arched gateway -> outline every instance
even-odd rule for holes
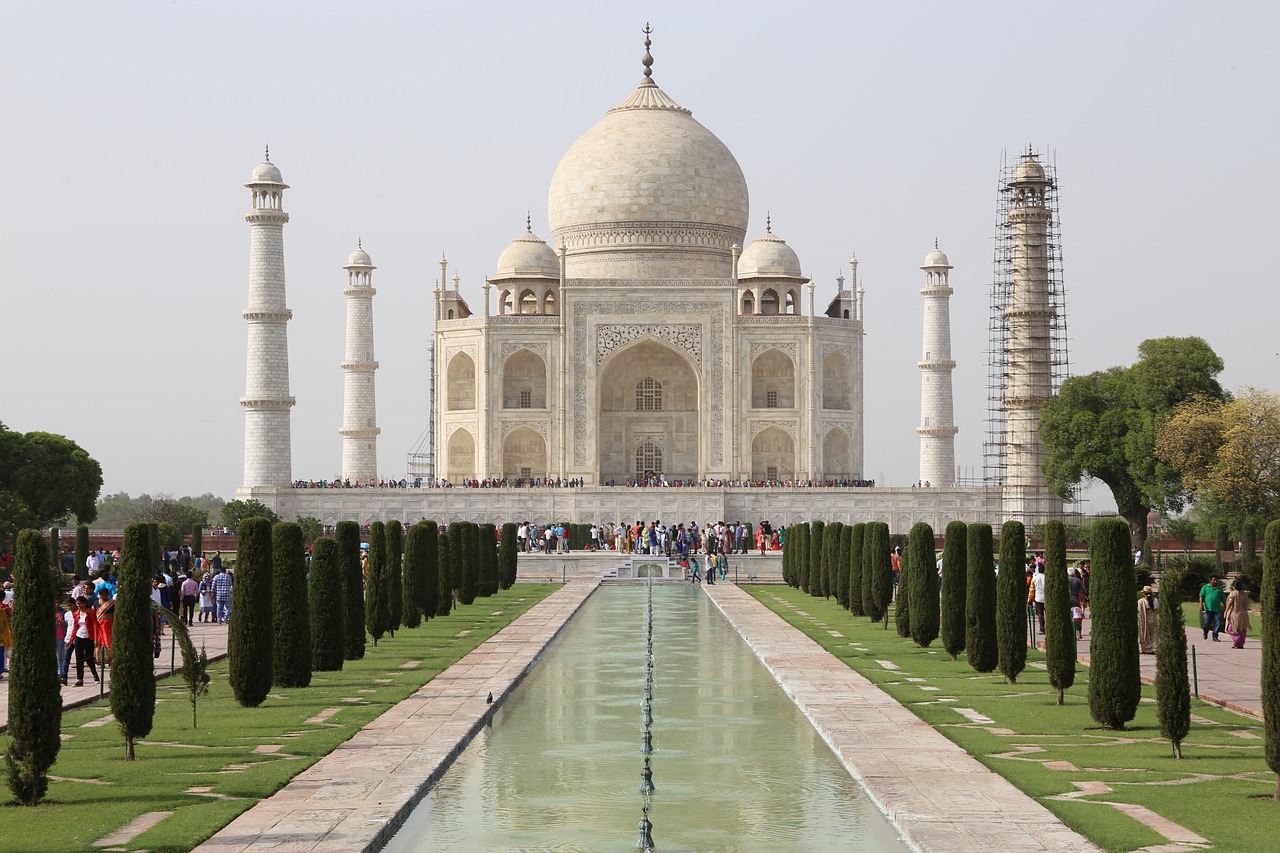
[[[597,445],[599,475],[602,482],[617,481],[663,475],[669,480],[698,478],[700,469],[699,377],[687,356],[668,345],[653,339],[643,339],[612,353],[599,373],[597,393],[599,404]]]

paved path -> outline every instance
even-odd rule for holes
[[[94,682],[86,666],[84,686],[75,688],[76,668],[73,656],[69,672],[68,685],[62,687],[63,709],[68,709],[90,704],[99,699],[101,687],[106,687],[100,695],[108,695],[110,687],[110,667],[106,667],[105,686]],[[227,646],[227,628],[226,624],[204,623],[195,623],[190,630],[197,653],[203,644],[211,662],[225,658]],[[170,675],[172,635],[167,629],[162,642],[162,655],[155,663],[156,677],[164,677]],[[8,713],[9,679],[7,674],[0,682],[0,730],[7,726]],[[182,667],[181,649],[177,648],[172,657],[175,672]]]
[[[988,769],[867,680],[735,585],[720,584],[704,589],[835,752],[848,771],[865,786],[869,796],[912,845],[926,853],[990,853],[994,851],[1067,851],[1083,853],[1100,849],[1068,827],[1040,804]]]
[[[271,798],[261,801],[199,847],[198,851],[225,853],[248,851],[331,851],[335,853],[375,850],[392,835],[410,811],[489,719],[500,701],[530,670],[541,653],[596,588],[599,582],[575,581],[562,587],[402,702],[398,703],[329,755],[296,777]],[[494,706],[485,705],[489,691],[496,697]]]

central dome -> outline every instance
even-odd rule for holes
[[[548,216],[554,245],[567,247],[567,274],[579,278],[694,278],[731,276],[731,246],[743,243],[749,210],[747,185],[739,164],[725,144],[647,78],[636,90],[572,145],[553,174],[548,197]]]

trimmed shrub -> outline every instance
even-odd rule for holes
[[[477,526],[477,539],[479,576],[477,594],[482,597],[489,597],[497,593],[499,587],[497,527],[490,523],[485,523]],[[589,542],[589,537],[584,540]]]
[[[312,676],[312,643],[307,581],[307,572],[302,529],[297,523],[280,522],[272,530],[273,569],[271,589],[272,601],[272,673],[275,687],[308,687]]]
[[[794,573],[792,556],[795,552],[794,548],[789,547],[794,540],[793,530],[787,529],[782,538],[782,569],[784,582],[788,585],[794,588],[798,585]]]
[[[358,660],[365,656],[365,623],[364,581],[361,568],[360,553],[360,534],[359,525],[353,521],[338,522],[335,531],[338,561],[343,580],[344,639],[345,646],[344,655],[346,660]]]
[[[849,546],[848,551],[849,561],[849,610],[853,616],[863,616],[867,614],[864,605],[867,591],[864,584],[863,559],[863,548],[865,537],[865,523],[857,523],[850,526],[849,531]]]
[[[476,524],[465,521],[451,523],[449,527],[455,572],[454,581],[458,595],[457,602],[461,605],[469,605],[473,603],[478,594],[479,574]]]
[[[934,533],[930,525],[919,521],[912,527],[909,538],[908,560],[911,564],[910,618],[912,639],[920,647],[926,648],[939,636],[940,606]]]
[[[454,548],[452,535],[447,527],[445,533],[438,535],[439,551],[439,570],[438,603],[437,616],[448,616],[452,610],[454,595]]]
[[[404,528],[399,520],[393,520],[386,523],[386,543],[389,597],[389,616],[388,629],[392,637],[404,622],[405,601],[403,583]]]
[[[203,526],[198,523],[193,523],[191,531],[191,547],[193,557],[198,557],[203,555]]]
[[[403,611],[403,623],[405,627],[412,629],[419,627],[423,621],[422,592],[421,594],[424,572],[423,560],[426,556],[420,550],[423,534],[419,526],[424,523],[420,521],[409,529],[404,542],[402,589]],[[415,529],[420,530],[415,538]]]
[[[78,525],[75,532],[75,541],[74,552],[75,568],[74,573],[82,577],[86,577],[87,570],[86,566],[90,549],[90,534],[88,525]]]
[[[126,760],[135,760],[135,741],[148,735],[152,730],[156,696],[152,634],[151,594],[152,562],[150,557],[151,525],[138,523],[129,525],[124,532],[121,562],[116,571],[117,589],[114,610],[110,702],[112,713],[125,739]]]
[[[864,583],[869,583],[870,594],[869,601],[864,602],[866,613],[871,622],[882,622],[886,631],[888,624],[888,610],[893,592],[893,574],[890,553],[889,527],[885,522],[868,522],[864,532],[863,561]]]
[[[814,597],[824,596],[823,550],[825,539],[826,523],[820,519],[811,522],[807,540],[808,556],[808,592]]]
[[[965,650],[966,627],[967,553],[967,525],[962,521],[951,521],[945,530],[941,585],[940,620],[940,634],[944,649],[954,661],[958,659],[958,653]]]
[[[365,612],[366,628],[373,641],[375,648],[389,626],[389,581],[386,554],[386,535],[384,523],[376,521],[371,524],[369,555],[367,565]]]
[[[838,578],[839,574],[837,570],[840,532],[842,525],[838,522],[830,522],[825,527],[822,551],[823,569],[823,593],[825,598],[837,597],[838,602]]]
[[[979,523],[969,526],[967,533],[968,545],[965,611],[965,647],[968,663],[976,672],[985,673],[995,670],[999,662],[997,620],[997,580],[993,559],[993,538],[991,525]]]
[[[839,524],[839,539],[836,554],[835,569],[837,581],[836,586],[837,600],[844,609],[850,609],[850,578],[851,572],[850,559],[852,525]]]
[[[809,546],[810,524],[806,521],[793,526],[789,533],[794,531],[793,544],[795,552],[793,556],[793,570],[796,580],[797,589],[807,593],[809,589]]]
[[[19,805],[36,806],[48,791],[48,770],[55,764],[61,743],[62,703],[51,609],[56,590],[47,562],[48,553],[39,530],[22,530],[17,537],[12,578],[13,583],[11,664],[8,691],[8,748],[5,755],[9,788]],[[87,527],[84,532],[87,559]],[[81,539],[77,529],[77,551]]]
[[[346,649],[344,633],[344,616],[343,599],[344,583],[336,541],[329,537],[319,537],[312,545],[308,594],[311,635],[311,663],[313,671],[337,671],[343,669]]]
[[[1052,520],[1046,525],[1044,554],[1045,560],[1045,656],[1050,683],[1058,692],[1058,705],[1064,704],[1064,691],[1073,685],[1076,668],[1077,652],[1073,619],[1071,615],[1066,552],[1066,527],[1061,521]]]
[[[1266,528],[1264,536],[1263,579],[1261,590],[1261,641],[1262,645],[1261,684],[1261,698],[1264,715],[1264,753],[1269,768],[1278,775],[1274,798],[1280,801],[1280,521],[1271,521]]]
[[[441,564],[440,537],[437,523],[433,520],[423,520],[413,526],[421,529],[418,553],[420,566],[419,601],[424,620],[435,617],[439,612],[441,596]]]
[[[1175,592],[1180,582],[1178,568],[1166,572],[1162,580],[1157,620],[1156,674],[1157,712],[1161,734],[1170,740],[1174,757],[1180,759],[1182,755],[1181,744],[1190,730],[1191,698],[1187,659],[1187,641],[1182,603],[1176,593],[1164,594],[1165,585]]]
[[[508,590],[516,581],[518,560],[517,545],[517,536],[518,526],[513,521],[502,524],[499,552],[499,564],[500,587]]]
[[[50,529],[49,540],[48,565],[57,571],[61,571],[60,555],[61,551],[60,538],[60,530],[56,526]]]
[[[1091,714],[1094,720],[1108,728],[1120,730],[1134,717],[1140,698],[1140,664],[1136,604],[1133,585],[1133,572],[1128,526],[1121,519],[1105,519],[1095,522],[1090,553],[1091,577],[1089,598],[1092,616],[1088,689]]]
[[[162,551],[162,542],[158,522],[150,522],[148,526],[150,556],[148,564],[151,577],[161,572],[163,566]]]
[[[911,610],[910,606],[911,588],[911,570],[908,538],[908,544],[899,560],[899,569],[894,602],[894,619],[896,631],[899,637],[906,638],[911,637],[910,622]]]
[[[271,522],[263,517],[242,520],[238,530],[238,546],[232,595],[232,609],[228,633],[228,666],[231,685],[237,702],[244,707],[257,707],[266,699],[273,682],[273,632],[272,615],[273,559]]]
[[[999,669],[1011,685],[1025,667],[1028,641],[1027,622],[1027,588],[1025,576],[1026,554],[1024,524],[1019,521],[1008,521],[1003,525],[1000,541],[1000,558],[997,582],[997,638],[999,654]]]

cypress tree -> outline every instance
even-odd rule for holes
[[[501,589],[509,589],[516,581],[518,557],[517,550],[517,526],[513,521],[502,524],[501,535],[501,543],[499,548]]]
[[[453,545],[455,568],[461,573],[454,579],[458,590],[458,604],[471,605],[477,596],[479,583],[479,572],[476,524],[464,521],[450,525],[451,534],[457,532]]]
[[[23,530],[17,537],[12,578],[13,583],[11,664],[8,697],[8,727],[9,743],[6,755],[9,787],[19,805],[33,806],[38,804],[48,790],[48,772],[59,754],[62,707],[51,608],[56,592],[52,574],[47,567],[47,553],[41,533],[35,530]]]
[[[438,535],[439,551],[439,568],[438,605],[437,616],[448,616],[451,612],[454,594],[454,560],[452,535],[447,527],[443,534]]]
[[[421,587],[424,573],[422,562],[425,558],[425,554],[419,550],[422,543],[423,534],[419,526],[424,523],[420,521],[409,529],[404,545],[402,590],[403,606],[403,622],[406,627],[412,629],[420,626],[423,615]],[[415,537],[415,528],[419,531]]]
[[[364,585],[360,557],[360,534],[359,525],[353,521],[338,522],[335,531],[335,537],[339,565],[343,580],[343,595],[345,660],[361,660],[366,653]]]
[[[792,573],[795,580],[795,586],[799,591],[808,592],[808,538],[809,526],[808,522],[794,523],[788,531],[788,540],[787,545],[793,548],[792,565]]]
[[[343,578],[336,541],[330,537],[320,537],[313,542],[308,593],[311,629],[311,662],[313,671],[337,671],[343,669],[346,647],[344,635]]]
[[[386,555],[386,536],[384,523],[376,521],[371,524],[369,554],[367,566],[366,595],[365,607],[366,627],[375,647],[389,626],[389,582]]]
[[[1025,527],[1021,521],[1008,521],[1002,527],[999,570],[997,581],[997,637],[999,652],[999,668],[1010,684],[1016,683],[1017,676],[1024,670],[1027,653],[1027,589],[1025,577]]]
[[[199,557],[203,555],[203,540],[202,542],[203,526],[199,523],[193,523],[191,531],[191,547],[193,557]]]
[[[863,550],[865,535],[865,523],[855,523],[849,529],[849,610],[853,616],[863,616],[867,614],[864,605],[864,593]]]
[[[1263,579],[1261,591],[1261,642],[1262,646],[1261,681],[1261,698],[1264,715],[1264,753],[1269,768],[1278,775],[1274,798],[1280,801],[1280,521],[1271,521],[1264,532]]]
[[[479,550],[479,564],[480,576],[478,586],[478,596],[487,597],[494,595],[498,591],[500,582],[498,564],[498,543],[496,526],[490,523],[485,523],[478,526],[477,531],[477,546]]]
[[[1058,705],[1064,704],[1064,691],[1074,684],[1077,654],[1074,626],[1070,606],[1067,570],[1065,525],[1060,520],[1050,520],[1045,527],[1045,656],[1050,683],[1058,692]]]
[[[272,634],[272,673],[275,686],[283,687],[308,687],[312,676],[312,644],[307,582],[307,570],[301,526],[292,522],[279,522],[272,531]]]
[[[911,528],[908,555],[911,566],[911,580],[912,586],[910,596],[911,618],[911,635],[914,642],[925,649],[938,637],[940,620],[940,605],[934,532],[929,524],[920,521]]]
[[[272,617],[273,573],[272,526],[266,518],[255,517],[241,521],[238,532],[238,544],[234,583],[232,589],[232,609],[228,634],[228,666],[231,685],[237,702],[244,707],[257,707],[266,699],[273,682],[273,630]]]
[[[850,561],[852,526],[840,524],[839,537],[835,567],[837,582],[837,600],[844,609],[850,609],[850,576],[851,572]]]
[[[124,533],[121,563],[116,571],[117,589],[114,610],[110,702],[112,713],[124,736],[127,761],[135,760],[135,741],[148,735],[152,729],[156,695],[152,642],[151,585],[152,571],[150,524],[138,523],[127,526]]]
[[[994,671],[999,663],[997,619],[997,581],[993,559],[993,537],[991,525],[980,523],[971,525],[967,531],[968,547],[965,610],[965,648],[969,665],[980,674]]]
[[[865,538],[863,550],[863,561],[864,583],[869,579],[870,589],[870,598],[865,609],[871,622],[883,622],[883,626],[887,631],[888,621],[888,612],[893,590],[893,576],[890,553],[888,524],[882,522],[868,522],[865,527]]]
[[[825,527],[822,553],[823,563],[823,576],[824,580],[823,593],[826,598],[836,597],[839,602],[837,561],[841,526],[839,522],[830,522]]]
[[[1175,758],[1182,758],[1181,743],[1190,730],[1190,704],[1191,700],[1187,661],[1187,643],[1181,597],[1179,591],[1185,568],[1175,567],[1166,571],[1161,578],[1161,592],[1157,615],[1157,643],[1155,684],[1157,695],[1157,712],[1162,735],[1170,740]]]
[[[55,570],[61,570],[60,555],[61,550],[60,539],[60,530],[56,526],[50,529],[49,540],[48,565]]]
[[[1137,619],[1132,560],[1129,550],[1129,532],[1126,523],[1119,519],[1103,519],[1094,523],[1091,539],[1090,561],[1091,565],[1090,602],[1092,618],[1088,688],[1091,714],[1098,723],[1110,729],[1123,729],[1126,723],[1134,718],[1140,698],[1140,660],[1137,637]]]
[[[147,524],[148,530],[150,554],[149,567],[149,576],[153,577],[157,574],[161,572],[163,565],[161,541],[158,522],[151,522]]]
[[[88,525],[77,525],[75,534],[74,561],[75,568],[74,572],[84,578],[86,573],[87,561],[90,549],[90,537]]]
[[[404,528],[399,520],[393,520],[386,523],[386,542],[389,596],[389,616],[388,629],[392,637],[404,622],[405,601],[403,583]]]
[[[812,521],[808,533],[808,591],[811,595],[816,597],[824,595],[824,581],[822,552],[825,540],[826,523],[821,520]]]
[[[912,575],[909,550],[910,546],[908,539],[907,552],[901,556],[894,605],[894,619],[896,631],[899,637],[906,638],[911,636],[910,622],[911,612],[910,600],[912,591],[911,579]]]
[[[966,619],[967,559],[967,525],[962,521],[952,521],[947,526],[944,539],[943,564],[941,583],[940,630],[944,650],[950,655],[953,661],[957,660],[959,652],[965,650]]]
[[[437,616],[440,606],[441,584],[440,573],[441,559],[439,530],[435,520],[422,520],[413,527],[421,528],[419,550],[420,571],[419,590],[419,601],[424,620]]]

